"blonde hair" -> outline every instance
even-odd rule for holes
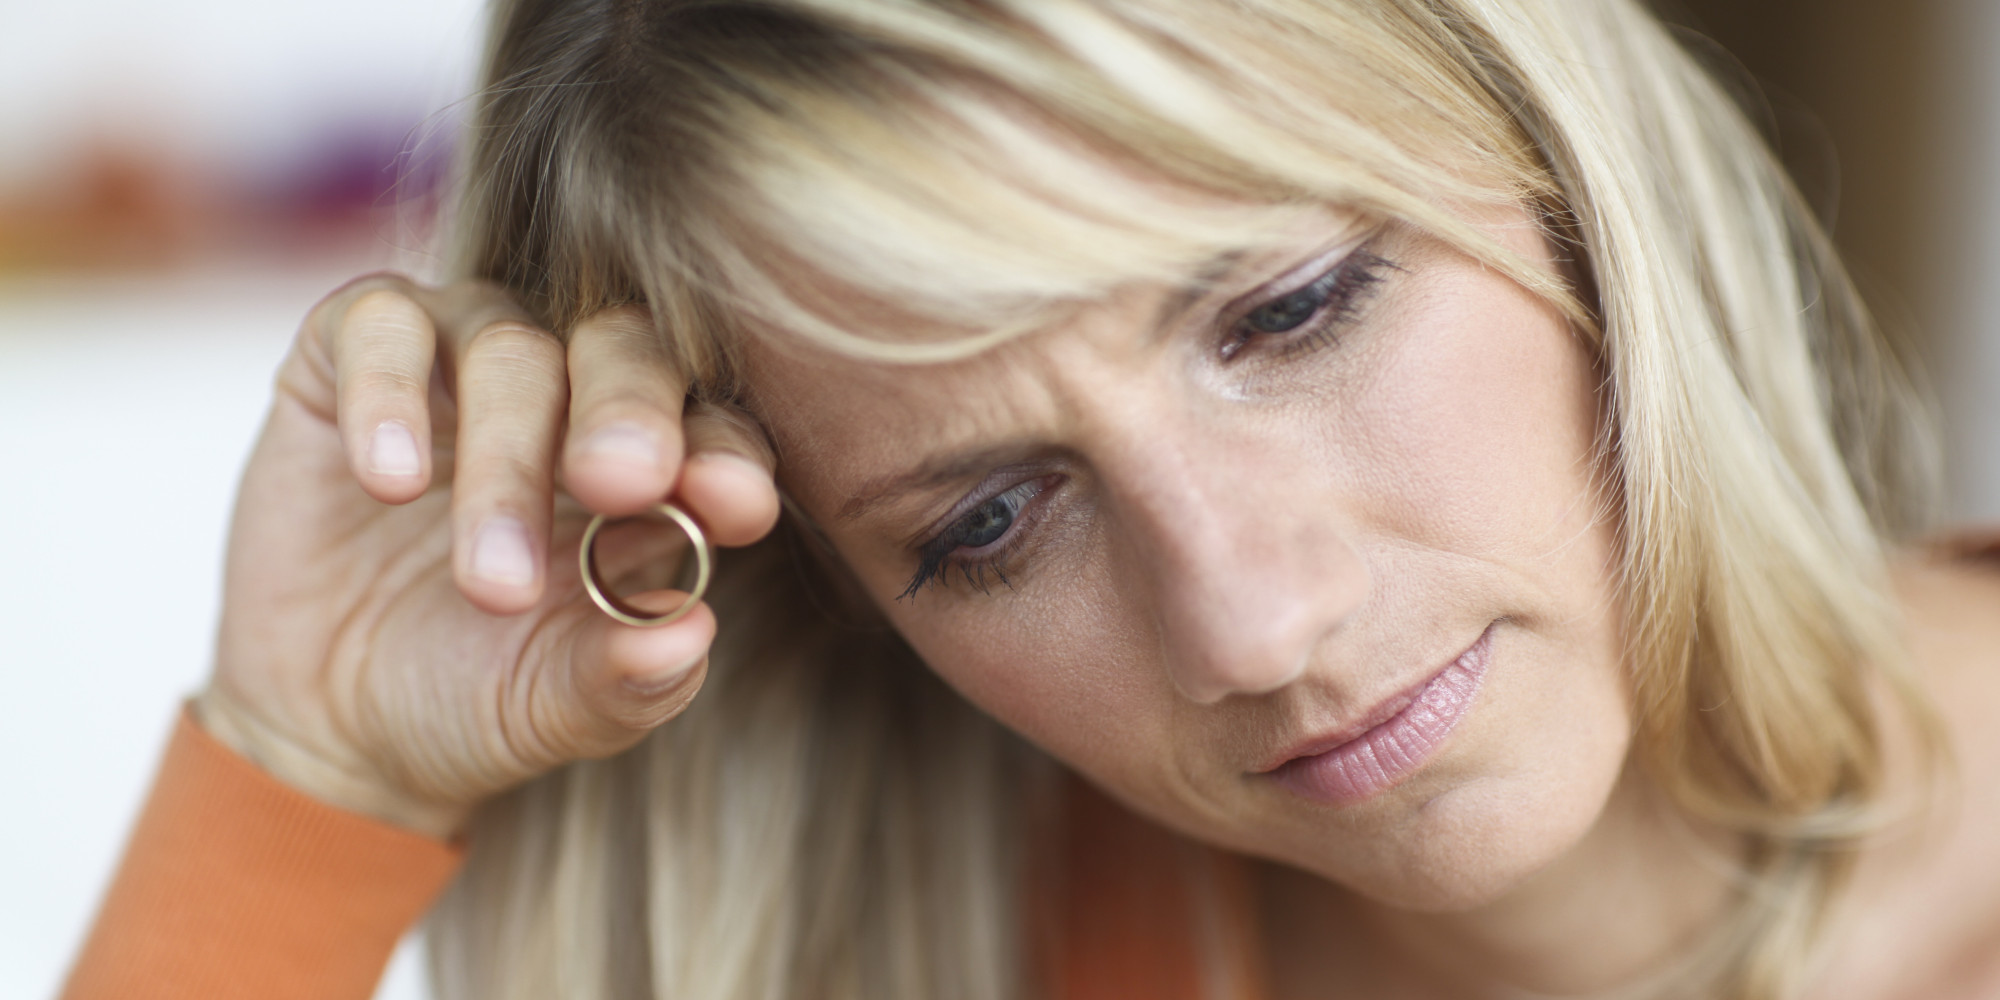
[[[1133,280],[1183,281],[1196,262],[1270,238],[1270,208],[1329,202],[1409,223],[1457,245],[1557,303],[1595,346],[1606,378],[1604,460],[1617,489],[1639,764],[1686,812],[1743,834],[1753,845],[1738,920],[1684,985],[1710,995],[1777,998],[1796,989],[1849,846],[1884,793],[1881,689],[1924,716],[1902,660],[1883,544],[1914,526],[1928,442],[1907,387],[1822,234],[1743,114],[1634,0],[508,0],[496,6],[488,73],[470,130],[458,227],[462,272],[506,285],[558,331],[603,305],[643,301],[701,395],[735,398],[741,338],[775,330],[890,363],[975,352]],[[1023,993],[1020,893],[1040,765],[1031,751],[945,690],[890,633],[840,624],[818,606],[835,588],[784,532],[727,563],[712,600],[723,625],[707,687],[687,713],[620,758],[565,767],[492,804],[479,818],[466,871],[427,926],[440,995],[455,998],[1000,998]],[[1450,208],[1499,202],[1533,205],[1581,278],[1572,289],[1503,251]],[[834,305],[824,281],[953,333],[930,341],[889,341]]]

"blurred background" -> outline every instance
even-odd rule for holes
[[[45,3],[0,0],[0,477],[0,647],[10,696],[0,700],[0,782],[11,819],[0,824],[0,998],[53,996],[114,863],[177,706],[205,676],[233,483],[267,402],[269,377],[299,320],[318,297],[357,272],[386,265],[432,276],[431,213],[476,59],[480,9],[475,0],[342,0]],[[1756,93],[1754,108],[1828,222],[1878,312],[1923,360],[1942,401],[1950,436],[1952,519],[2000,524],[2000,517],[2000,232],[2000,10],[1991,0],[1661,0],[1712,62]],[[412,948],[405,944],[379,994],[397,1000],[423,997]]]
[[[237,474],[269,400],[270,376],[302,317],[318,298],[358,272],[388,265],[427,275],[430,208],[479,54],[480,0],[93,0],[77,3],[0,0],[0,482],[0,666],[7,683],[0,724],[0,1000],[52,998],[105,886],[179,704],[207,675],[226,523]],[[423,997],[414,945],[405,944],[378,994],[396,1000]]]

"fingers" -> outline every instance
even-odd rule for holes
[[[601,713],[628,726],[651,727],[678,713],[696,693],[718,623],[706,604],[700,604],[681,619],[667,626],[646,628],[629,626],[606,620],[603,637],[603,668],[593,672],[597,679],[592,688],[598,695]],[[664,612],[678,606],[687,596],[679,591],[653,591],[629,600],[637,607],[648,612]],[[590,669],[580,660],[576,669]]]
[[[688,453],[675,494],[721,546],[749,545],[771,531],[781,509],[773,478],[776,458],[761,430],[741,412],[709,404],[692,406],[682,424]]]
[[[570,423],[563,460],[565,486],[588,508],[611,517],[639,513],[671,493],[688,507],[719,545],[747,546],[768,532],[775,523],[780,505],[772,478],[774,458],[762,432],[744,414],[701,403],[682,413],[687,381],[676,372],[650,317],[642,309],[623,307],[598,313],[578,325],[569,338],[567,358],[571,383]]]
[[[477,606],[492,613],[514,613],[534,606],[543,590],[550,527],[554,454],[568,396],[563,346],[537,326],[503,290],[485,283],[463,282],[441,289],[426,288],[394,275],[371,275],[353,282],[325,300],[308,319],[309,345],[323,355],[334,382],[335,413],[350,470],[366,492],[383,503],[404,503],[424,494],[434,475],[429,387],[434,364],[441,361],[452,376],[458,423],[452,466],[453,569],[460,590]]]
[[[612,516],[633,515],[660,501],[672,489],[683,455],[681,412],[687,384],[675,370],[647,314],[638,308],[626,307],[602,311],[580,322],[569,338],[567,356],[571,387],[568,434],[564,444],[563,477],[569,492],[592,511]]]
[[[655,628],[630,627],[593,613],[580,618],[576,629],[563,640],[567,646],[550,665],[562,682],[534,685],[532,691],[544,703],[529,706],[538,745],[530,753],[556,761],[609,756],[630,747],[652,729],[681,713],[699,692],[706,671],[708,650],[716,635],[716,620],[706,605],[699,605],[685,617],[669,625]],[[658,612],[678,606],[686,597],[680,591],[650,591],[628,599],[640,609]]]
[[[362,489],[379,501],[400,505],[424,493],[432,474],[430,450],[431,423],[427,395],[437,337],[428,313],[416,299],[416,287],[394,275],[370,275],[349,284],[324,300],[307,320],[311,346],[323,354],[331,370],[335,400],[334,413],[349,468]]]
[[[539,602],[545,582],[553,501],[553,475],[558,436],[569,397],[563,347],[555,337],[497,303],[488,314],[449,332],[458,340],[456,390],[459,415],[452,502],[454,577],[465,596],[484,611],[506,614],[527,610]]]
[[[588,509],[613,516],[637,513],[671,494],[691,511],[720,546],[748,545],[769,532],[779,513],[772,452],[759,428],[739,412],[703,404],[682,413],[687,387],[644,310],[632,307],[606,310],[577,325],[566,345],[536,325],[502,290],[472,281],[434,290],[389,274],[358,279],[320,305],[309,322],[321,372],[330,372],[337,419],[348,465],[363,490],[384,503],[405,503],[423,494],[434,477],[429,391],[433,366],[443,366],[452,383],[457,425],[452,467],[453,573],[466,598],[489,613],[518,613],[536,605],[545,589],[558,439],[565,485]]]

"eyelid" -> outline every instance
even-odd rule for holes
[[[918,549],[940,537],[962,518],[976,508],[1025,483],[1048,476],[1053,470],[1039,464],[1017,463],[994,469],[968,490],[945,512],[902,541],[905,549]],[[1031,470],[1038,470],[1040,474],[1031,474]]]
[[[965,551],[978,554],[965,556],[957,566],[967,579],[984,592],[985,573],[990,569],[1004,584],[1013,585],[1000,566],[1025,546],[1034,544],[1033,537],[1037,525],[1046,514],[1045,496],[1056,490],[1067,477],[1057,471],[1022,480],[977,502],[981,506],[1020,491],[1028,491],[1014,506],[1014,520],[998,539]],[[945,575],[953,566],[952,560],[965,547],[948,540],[958,521],[949,522],[930,540],[914,548],[919,560],[918,569],[897,599],[909,597],[945,580]]]
[[[1305,290],[1357,253],[1367,248],[1381,233],[1381,227],[1375,227],[1323,251],[1276,278],[1227,302],[1219,313],[1230,326],[1264,304]]]

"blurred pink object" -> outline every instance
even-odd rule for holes
[[[237,164],[227,168],[190,162],[153,144],[116,137],[95,138],[0,192],[0,271],[169,270],[204,260],[254,258],[265,260],[383,257],[388,248],[414,249],[428,239],[445,156],[407,139],[416,129],[377,125],[329,129],[302,155],[281,166],[253,169]]]

